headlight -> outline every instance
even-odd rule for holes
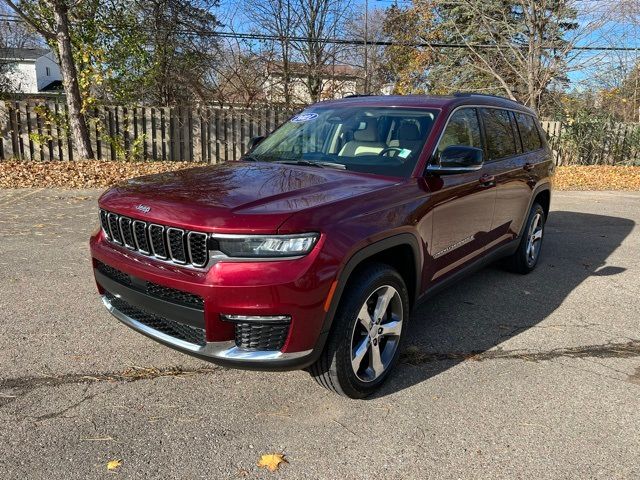
[[[301,256],[310,252],[319,238],[319,234],[315,233],[309,233],[307,234],[283,235],[271,235],[267,236],[255,235],[214,235],[214,239],[218,242],[218,249],[229,257],[248,258],[271,258]]]

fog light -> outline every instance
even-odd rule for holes
[[[252,323],[288,323],[291,321],[291,317],[288,315],[259,316],[253,315],[241,315],[221,314],[220,318],[225,321],[237,323],[245,323],[243,322]]]

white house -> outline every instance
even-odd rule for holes
[[[321,100],[334,99],[358,93],[362,85],[359,71],[352,66],[341,64],[323,66],[320,76],[321,83],[320,94]],[[290,62],[290,92],[294,103],[308,104],[312,101],[306,82],[306,66],[300,63]],[[282,65],[278,63],[268,63],[267,68],[267,77],[264,87],[266,100],[274,102],[284,101]]]
[[[35,48],[7,48],[0,50],[0,65],[5,65],[9,68],[2,68],[2,75],[6,76],[11,86],[12,93],[38,93],[61,89],[62,76],[54,55],[50,50]]]

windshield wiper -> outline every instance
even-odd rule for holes
[[[346,169],[346,165],[338,163],[321,161],[314,161],[304,160],[283,160],[275,162],[275,163],[296,165],[311,166],[322,168],[328,167],[338,169]]]
[[[252,155],[245,155],[241,157],[242,162],[243,161],[248,161],[257,162],[259,161],[258,158]]]

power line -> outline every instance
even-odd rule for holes
[[[183,30],[174,30],[176,34],[195,36],[204,36],[245,40],[282,41],[359,46],[399,46],[419,48],[440,48],[463,49],[473,48],[480,49],[493,49],[510,47],[525,48],[525,45],[511,44],[491,44],[428,42],[404,42],[365,40],[332,37],[310,38],[302,36],[288,36],[284,37],[268,34],[231,32],[223,31],[202,31],[198,32]],[[640,51],[640,46],[582,46],[576,45],[566,50],[579,51],[603,51],[636,52]],[[24,21],[16,17],[0,15],[0,22],[7,22],[24,23]],[[548,50],[564,48],[552,45],[544,45],[540,48]]]
[[[282,37],[275,35],[266,34],[229,32],[222,31],[208,32],[198,32],[179,31],[175,33],[180,33],[186,35],[201,35],[225,38],[257,40],[284,41],[335,44],[361,46],[365,45],[365,40],[338,38],[331,38],[327,37],[312,39],[300,36],[294,36]],[[435,42],[407,42],[379,41],[367,40],[366,44],[378,46],[401,46],[421,48],[448,48],[465,49],[470,47],[482,49],[489,49],[502,48],[507,46],[524,47],[524,45],[478,44],[453,43]],[[608,46],[574,46],[569,49],[580,51],[636,51],[640,50],[640,46],[636,47]],[[543,49],[553,50],[561,47],[551,45],[542,46]]]

